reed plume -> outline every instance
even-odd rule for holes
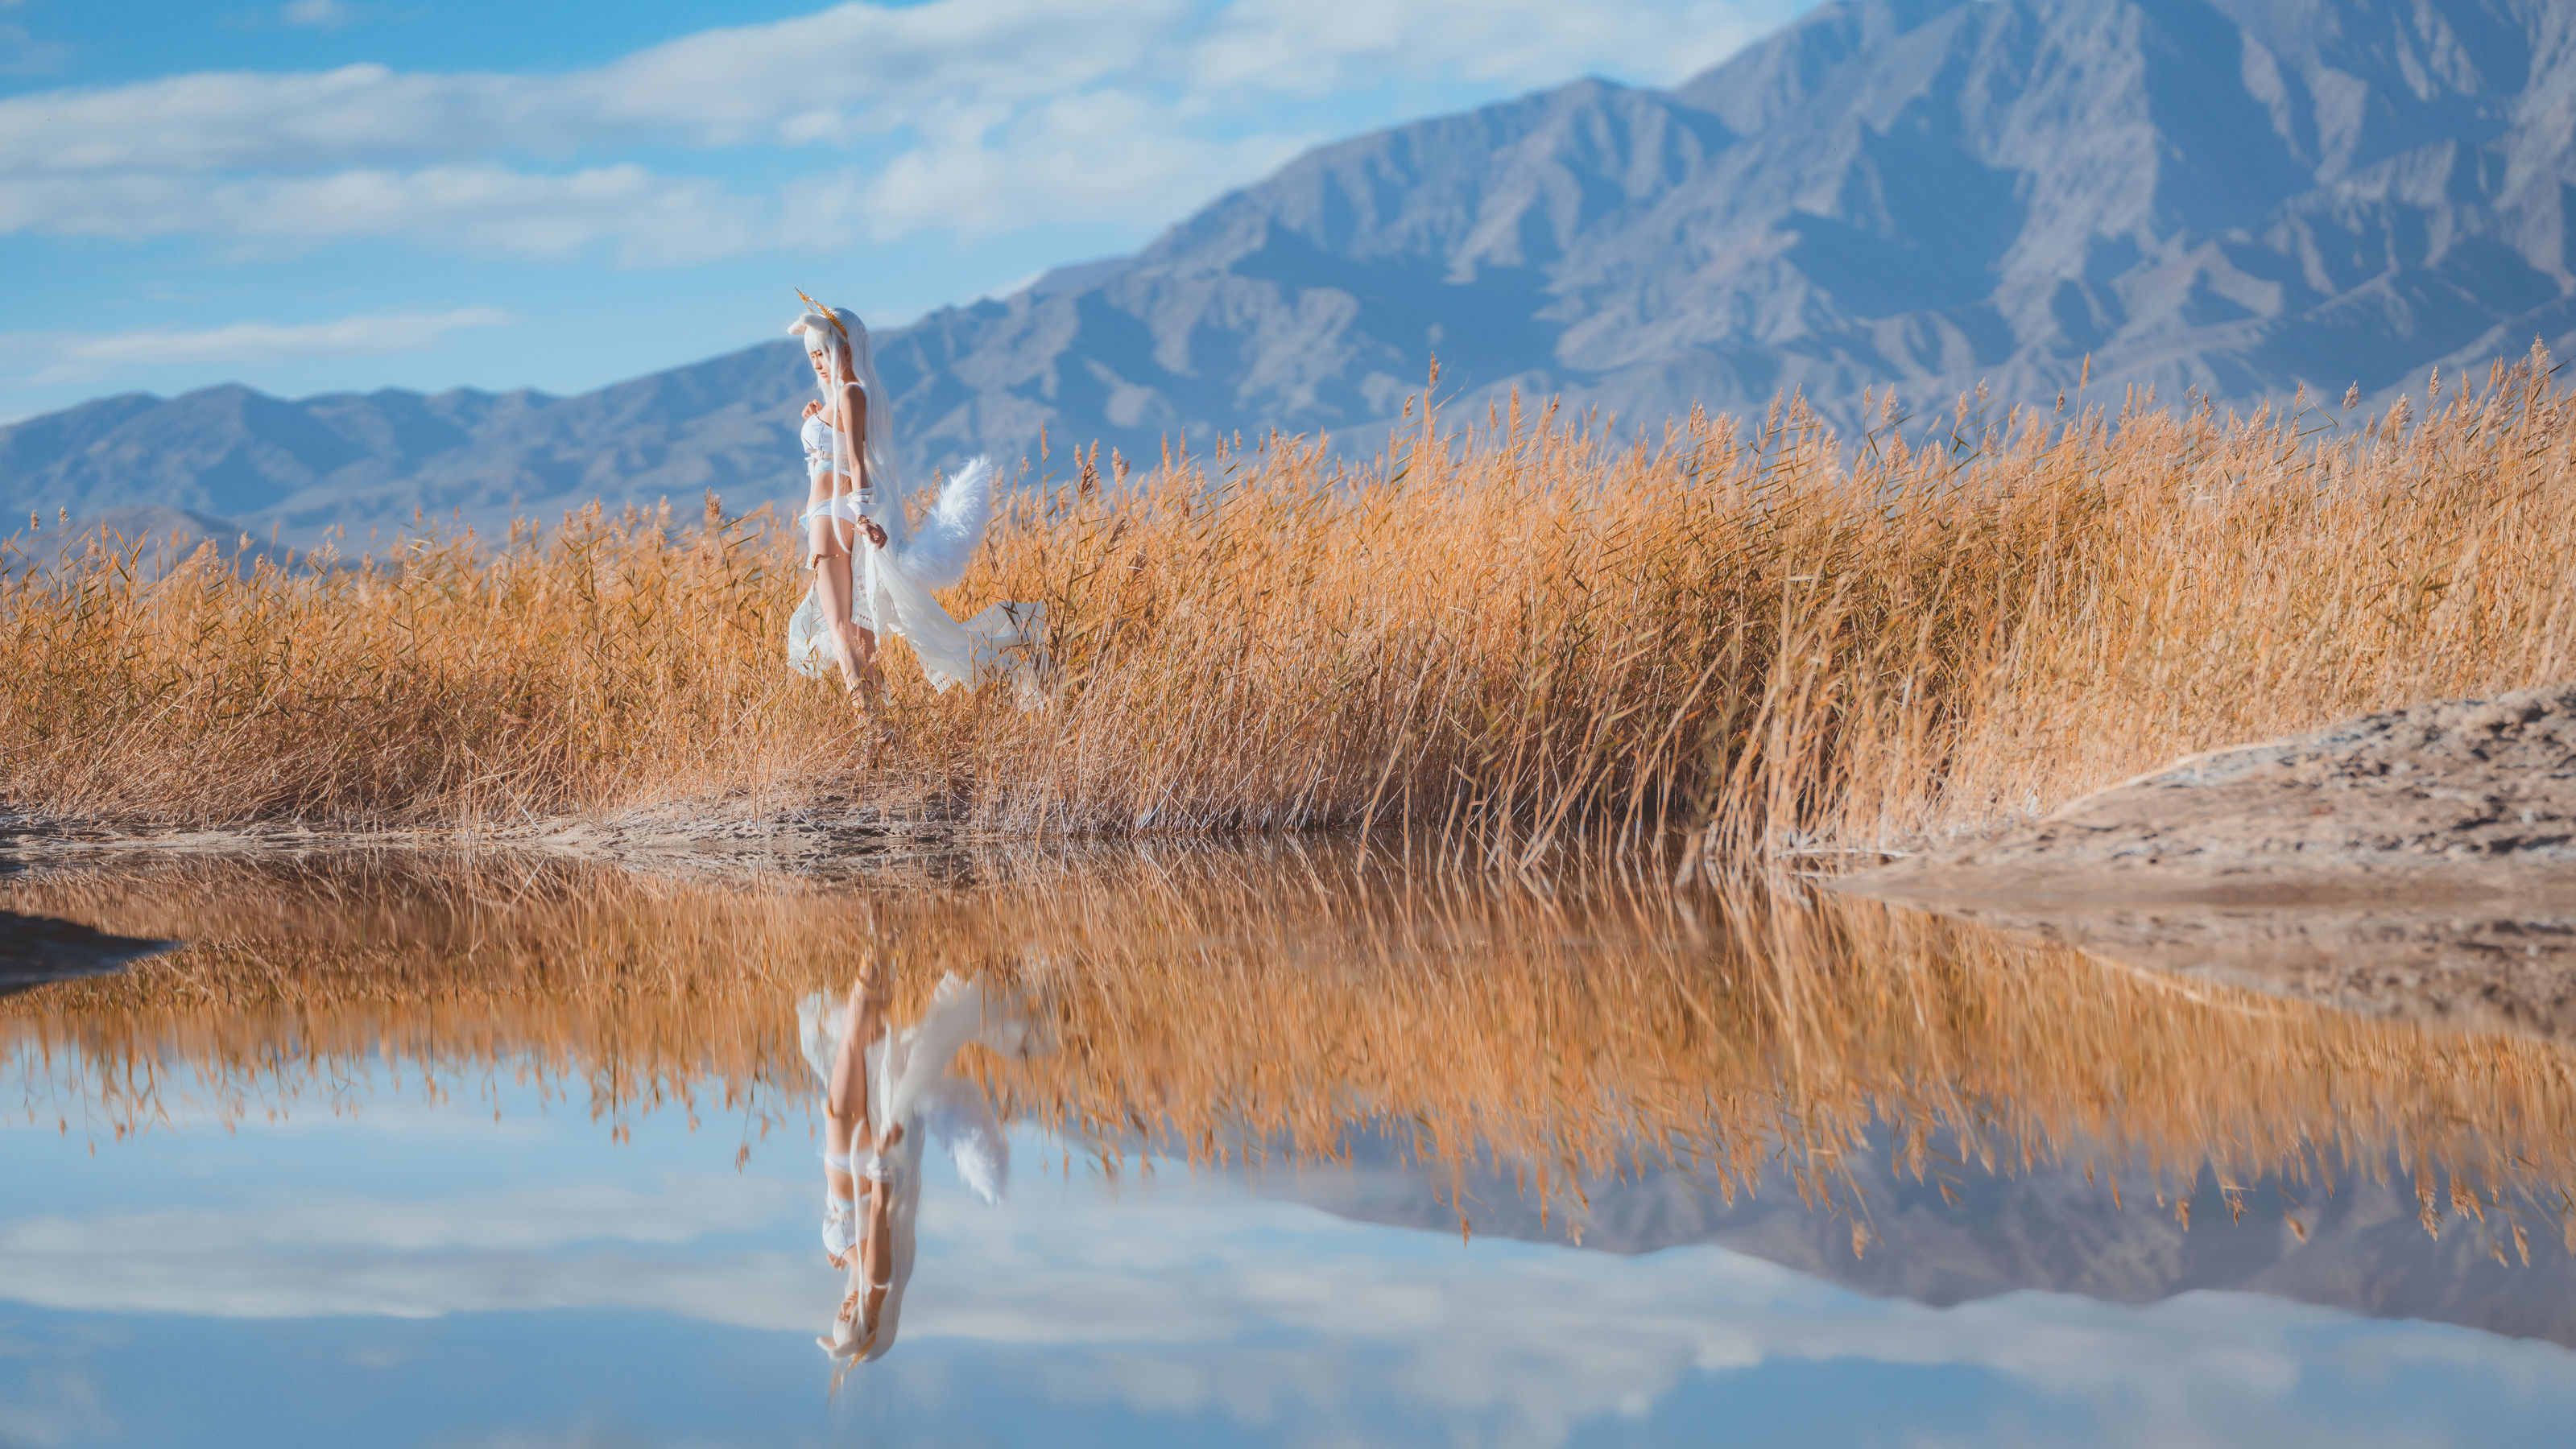
[[[2371,420],[2306,408],[2242,418],[2135,397],[2117,412],[1960,409],[1936,437],[1898,421],[1843,439],[1793,401],[1754,427],[1696,414],[1639,443],[1605,421],[1512,407],[1465,431],[1427,410],[1368,469],[1345,469],[1318,439],[1226,444],[1103,484],[1096,466],[1019,490],[948,606],[962,617],[997,599],[1042,600],[1055,627],[1050,707],[1024,714],[1001,688],[935,694],[893,647],[891,699],[873,722],[781,664],[783,626],[807,582],[769,513],[587,512],[546,533],[418,538],[367,555],[237,571],[208,551],[156,570],[144,545],[108,539],[44,567],[29,551],[0,587],[0,797],[21,809],[161,822],[472,826],[670,806],[705,813],[783,808],[824,793],[971,829],[1168,834],[1374,823],[1502,865],[1695,833],[1712,848],[1762,857],[1886,848],[2002,825],[2181,754],[2428,698],[2502,691],[2567,676],[2576,635],[2576,405],[2539,352],[2472,389]]]

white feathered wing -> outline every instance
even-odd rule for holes
[[[899,556],[903,572],[922,587],[934,590],[952,587],[962,579],[989,525],[992,516],[994,470],[987,457],[977,456],[963,465],[942,486],[936,503],[915,529]]]

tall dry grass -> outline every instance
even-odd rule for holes
[[[1054,707],[1024,716],[999,689],[934,696],[896,652],[888,713],[873,724],[780,664],[781,629],[805,582],[767,516],[584,515],[539,538],[416,540],[348,567],[237,576],[209,555],[160,575],[110,547],[0,584],[0,797],[23,809],[206,822],[491,823],[682,801],[790,802],[818,790],[994,829],[1165,832],[1388,822],[1497,862],[1706,826],[1716,846],[1764,853],[1881,845],[1998,823],[2186,752],[2424,698],[2498,691],[2567,675],[2576,634],[2576,404],[2539,356],[2374,420],[2322,407],[2237,420],[2199,406],[1978,413],[1969,402],[1935,439],[1895,421],[1860,439],[1838,439],[1793,405],[1750,428],[1694,415],[1645,446],[1594,420],[1517,409],[1465,435],[1428,413],[1366,473],[1343,473],[1318,444],[1288,440],[1099,477],[1095,453],[1019,493],[950,606],[960,616],[998,598],[1043,600],[1057,626]]]
[[[793,1037],[796,998],[844,986],[867,951],[893,954],[898,1017],[915,1014],[942,971],[977,972],[1020,996],[1056,1049],[1023,1064],[980,1063],[1006,1111],[1122,1153],[1147,1140],[1199,1160],[1339,1154],[1360,1134],[1394,1133],[1427,1162],[1501,1169],[1562,1202],[1607,1173],[1674,1162],[1731,1195],[1783,1171],[1811,1198],[1848,1205],[1853,1154],[1892,1151],[1904,1176],[2081,1160],[2123,1174],[2130,1196],[2187,1195],[2192,1182],[2317,1184],[2393,1170],[2412,1177],[2431,1228],[2456,1216],[2549,1228],[2576,1189],[2576,1055],[2534,1038],[2444,1033],[2110,967],[2071,951],[1864,903],[1666,886],[1613,871],[1577,873],[1542,890],[1401,868],[1383,851],[1281,847],[1245,853],[1181,849],[1143,856],[984,855],[970,881],[925,877],[855,897],[777,882],[745,887],[640,878],[598,867],[389,856],[356,868],[163,858],[127,869],[25,875],[0,887],[0,906],[199,943],[119,976],[0,998],[0,1060],[15,1059],[26,1117],[108,1137],[166,1118],[361,1108],[370,1073],[467,1101],[499,1079],[536,1080],[586,1106],[610,1133],[656,1107],[686,1112],[751,1149],[784,1125],[801,1154],[809,1076]]]

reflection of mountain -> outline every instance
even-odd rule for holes
[[[2081,1166],[2041,1166],[2015,1176],[1950,1166],[1951,1203],[1933,1182],[1892,1175],[1884,1130],[1846,1162],[1866,1211],[1871,1242],[1855,1259],[1850,1214],[1807,1208],[1779,1177],[1730,1206],[1698,1178],[1669,1170],[1590,1186],[1582,1246],[1626,1255],[1708,1243],[1821,1277],[1859,1292],[1944,1306],[2027,1288],[2137,1305],[2200,1289],[2258,1293],[2379,1317],[2438,1321],[2576,1347],[2576,1267],[2553,1220],[2527,1219],[2530,1266],[2521,1265],[2504,1210],[2488,1204],[2486,1221],[2444,1210],[2439,1240],[2425,1233],[2411,1180],[2393,1167],[2387,1181],[2338,1180],[2333,1191],[2268,1178],[2242,1185],[2243,1218],[2235,1221],[2211,1172],[2201,1171],[2191,1199],[2188,1231],[2138,1178],[2123,1180],[2124,1206],[2116,1206],[2107,1175],[2089,1184]],[[1447,1169],[1412,1165],[1384,1139],[1356,1140],[1351,1170],[1272,1171],[1256,1179],[1257,1189],[1351,1219],[1456,1233]],[[1467,1216],[1475,1234],[1564,1242],[1562,1203],[1544,1225],[1538,1203],[1505,1177],[1469,1175]],[[2287,1224],[2293,1213],[2309,1230],[2303,1244]]]
[[[1323,147],[1185,219],[1135,256],[1061,269],[1009,298],[942,310],[881,341],[914,463],[1096,438],[1150,460],[1162,437],[1336,429],[1365,447],[1437,355],[1469,404],[1516,385],[1649,423],[1692,406],[1755,415],[1791,387],[1848,421],[1872,385],[1936,410],[1983,381],[2000,400],[2048,401],[2090,362],[2097,399],[2136,383],[2236,402],[2312,387],[2373,391],[2576,335],[2576,9],[2556,0],[1840,0],[1669,92],[1588,81]],[[688,502],[712,487],[738,507],[792,490],[797,359],[780,341],[577,397],[390,391],[285,402],[232,386],[170,399],[112,397],[0,431],[0,504],[14,512],[158,502],[303,534],[327,521],[394,526],[456,510],[488,528],[516,499],[541,519],[588,499]]]

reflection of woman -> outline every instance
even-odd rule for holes
[[[809,308],[789,329],[803,339],[822,397],[806,406],[801,432],[809,476],[806,556],[816,581],[789,624],[788,658],[798,670],[820,676],[836,660],[845,686],[862,703],[872,698],[881,680],[874,657],[888,633],[906,638],[935,688],[1007,678],[1018,685],[1024,704],[1034,702],[1043,628],[1041,607],[1033,603],[998,603],[960,624],[932,596],[961,579],[985,532],[992,509],[992,468],[980,456],[959,469],[915,530],[907,520],[895,456],[890,405],[874,367],[867,328],[847,309],[823,308],[807,299]]]
[[[971,1041],[1013,1057],[1028,1049],[1025,1024],[992,1010],[980,982],[943,978],[920,1022],[899,1032],[891,1028],[881,976],[873,972],[853,987],[838,1011],[821,992],[800,1003],[800,1037],[805,1055],[824,1083],[829,1134],[825,1151],[826,1203],[823,1241],[831,1265],[846,1271],[848,1284],[830,1335],[817,1341],[838,1362],[874,1360],[892,1347],[913,1262],[924,1136],[942,1137],[967,1184],[988,1203],[997,1203],[1007,1186],[1008,1146],[980,1089],[949,1071],[956,1053]]]

